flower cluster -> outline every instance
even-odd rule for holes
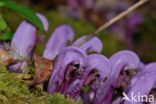
[[[143,95],[148,95],[154,87],[156,83],[156,76],[155,78],[156,70],[156,63],[152,63],[147,65],[140,61],[139,57],[133,52],[128,50],[123,50],[114,54],[109,58],[101,54],[100,55],[103,47],[102,43],[99,38],[95,36],[91,38],[91,39],[84,43],[83,42],[87,35],[79,38],[78,40],[74,41],[74,32],[72,28],[68,25],[61,25],[55,29],[48,41],[44,50],[43,54],[43,58],[50,60],[54,62],[54,68],[50,75],[47,89],[48,93],[56,93],[54,92],[60,93],[68,97],[71,97],[76,100],[80,99],[87,104],[91,103],[96,104],[112,104],[114,100],[115,104],[120,104],[122,95],[114,92],[118,92],[118,89],[126,93],[130,96],[131,92],[138,93],[138,92]],[[24,20],[20,25],[15,33],[13,38],[11,42],[11,47],[16,50],[19,55],[23,57],[27,57],[31,58],[33,49],[36,43],[37,35],[37,28],[28,22]],[[11,53],[15,61],[16,59],[21,60],[19,63],[9,66],[9,71],[22,72],[23,67],[28,63],[24,61],[13,51]],[[45,17],[41,14],[37,14],[43,23],[46,31],[48,29],[48,23]],[[131,102],[125,101],[124,104],[131,104]],[[69,47],[68,42],[72,43]]]

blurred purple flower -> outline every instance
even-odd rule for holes
[[[125,38],[124,39],[127,44],[131,45],[134,38],[136,31],[137,33],[138,27],[142,22],[143,24],[143,16],[139,13],[135,13],[133,14],[128,18],[125,20]]]
[[[97,0],[67,0],[67,2],[68,6],[72,8],[72,9],[81,7],[85,9],[88,9],[93,8],[94,4],[96,1]]]
[[[93,8],[95,1],[96,0],[67,0],[67,2],[69,9],[69,15],[75,18],[77,18],[81,16],[82,14],[82,9],[83,11],[88,10],[92,8]]]

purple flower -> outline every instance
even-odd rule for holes
[[[97,37],[93,37],[92,39],[87,42],[83,44],[81,44],[81,43],[85,37],[86,38],[87,36],[82,37],[75,42],[74,42],[73,46],[69,47],[67,47],[67,43],[68,41],[72,42],[73,41],[74,33],[72,29],[72,28],[67,25],[62,25],[55,30],[49,40],[44,51],[43,57],[48,59],[52,60],[56,59],[56,61],[53,73],[52,73],[48,87],[48,91],[49,93],[56,92],[60,92],[66,95],[70,95],[71,97],[75,97],[80,90],[83,84],[84,83],[80,83],[84,80],[81,79],[83,78],[79,79],[80,76],[84,76],[83,75],[84,68],[87,62],[87,56],[85,52],[92,52],[92,51],[100,53],[102,50],[102,42]],[[77,44],[80,44],[77,48],[76,47]],[[74,91],[77,89],[77,92]],[[75,73],[74,74],[74,75],[71,74]],[[74,66],[77,65],[76,67]],[[77,85],[79,86],[74,86]],[[64,84],[63,82],[64,80]]]
[[[112,84],[116,86],[117,85],[116,81],[117,83],[117,79],[121,71],[122,70],[137,69],[135,70],[139,69],[140,65],[140,60],[139,58],[134,52],[125,50],[123,51],[121,51],[117,53],[110,57],[110,60],[112,64],[113,69],[112,67],[111,79],[113,80]]]
[[[87,8],[88,9],[93,7],[95,0],[84,0],[86,1],[82,0],[67,0],[68,5],[74,9],[75,8],[84,7],[86,9]]]
[[[23,59],[22,61],[22,58],[31,58],[32,54],[32,51],[36,43],[37,35],[37,28],[33,25],[31,24],[27,21],[23,21],[18,28],[15,33],[11,42],[11,48],[12,48],[11,52],[10,52],[14,59],[15,60],[21,60],[21,62],[13,65],[9,66],[9,70],[11,71],[15,71],[19,70],[21,72],[23,67],[26,65],[26,61],[25,63]],[[39,18],[40,18],[43,23],[45,30],[49,29],[48,28],[48,23],[46,19],[43,15],[39,14],[37,14]]]
[[[88,62],[87,66],[84,71],[80,78],[78,78],[71,83],[67,90],[64,91],[64,94],[74,98],[77,99],[79,96],[83,86],[85,85],[93,87],[92,88],[91,93],[93,90],[93,94],[94,96],[97,88],[95,87],[100,86],[102,86],[102,83],[104,83],[106,78],[109,76],[111,70],[111,66],[108,60],[105,56],[97,54],[93,54],[88,56]],[[87,96],[88,100],[92,100],[94,99],[90,98],[90,94],[87,94]],[[84,99],[84,102],[88,103],[86,98],[82,98]]]
[[[140,60],[139,58],[134,52],[125,50],[123,51],[121,51],[117,53],[110,57],[110,59],[109,59],[112,64],[112,71],[110,76],[103,87],[104,92],[103,93],[103,98],[107,98],[108,100],[107,96],[108,98],[108,95],[113,93],[112,90],[113,90],[112,87],[114,88],[118,86],[118,78],[121,71],[122,70],[134,69],[139,70],[140,68]],[[109,99],[111,99],[110,97]]]
[[[82,12],[84,12],[81,10],[85,10],[83,11],[87,10],[92,9],[94,5],[95,1],[96,0],[67,0],[67,2],[69,9],[69,15],[75,18],[80,18],[78,17],[82,16]]]
[[[96,104],[101,104],[99,103],[102,99],[101,100],[102,94],[101,88],[103,87],[103,86],[106,80],[109,76],[112,70],[111,68],[111,64],[108,59],[104,56],[99,54],[93,54],[88,56],[88,67],[86,68],[84,78],[83,76],[84,81],[85,82],[83,82],[85,86],[89,86],[91,90],[87,93],[89,99],[88,100],[85,98],[83,99],[85,103],[90,103],[87,101],[92,101]]]
[[[131,98],[131,94],[133,93],[133,95],[139,95],[137,94],[142,95],[148,95],[154,86],[156,86],[156,75],[155,77],[156,73],[156,63],[153,63],[146,65],[144,71],[140,73],[138,74],[140,74],[136,79],[136,76],[134,81],[133,79],[133,81],[129,87],[128,92],[128,97]],[[130,102],[126,101],[125,100],[124,104],[131,104]]]
[[[47,43],[46,47],[43,54],[43,57],[48,59],[51,60],[55,59],[62,50],[67,46],[67,42],[69,41],[72,42],[74,37],[74,33],[72,29],[69,25],[62,25],[58,27],[57,27],[53,33],[52,34],[50,38]]]
[[[102,50],[103,46],[101,41],[98,37],[94,37],[92,38],[88,41],[84,43],[83,44],[84,39],[88,38],[88,36],[86,35],[82,37],[81,37],[73,43],[73,46],[79,46],[79,48],[88,53],[91,52],[95,52],[100,53]]]
[[[144,65],[143,69],[139,71],[139,72],[131,81],[131,83],[133,83],[141,76],[143,75],[141,74],[148,73],[155,73],[156,72],[156,68],[154,67],[156,64],[154,61],[153,63],[147,64],[149,65]]]
[[[127,44],[131,44],[132,41],[136,32],[137,32],[138,27],[143,21],[143,16],[139,13],[135,13],[133,14],[128,18],[125,20],[125,24],[124,22],[125,28],[124,27],[125,31],[125,38],[124,36],[125,41]]]
[[[82,51],[78,48],[74,47],[68,47],[64,49],[63,49],[59,55],[55,64],[53,73],[52,73],[49,83],[48,88],[48,92],[50,93],[57,92],[61,92],[65,90],[66,90],[66,86],[69,86],[71,80],[76,78],[80,76],[78,75],[77,77],[77,74],[75,73],[78,69],[81,74],[84,70],[85,65],[86,67],[87,61],[87,57],[86,53]]]
[[[36,38],[36,31],[37,31],[36,27],[33,26],[33,25],[26,21],[23,21],[18,28],[15,33],[13,38],[11,42],[11,48],[15,49],[12,51],[12,55],[13,55],[15,59],[19,59],[20,58],[19,55],[23,57],[30,57],[32,53],[32,50],[35,44]]]

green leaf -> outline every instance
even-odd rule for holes
[[[5,40],[3,41],[10,40],[11,40],[13,36],[13,32],[7,32],[3,34],[0,34],[0,40]]]
[[[3,0],[5,7],[7,7],[19,14],[29,21],[41,30],[44,31],[44,29],[43,25],[41,21],[36,15],[36,13],[29,9],[21,5],[16,4],[16,3],[11,1],[7,1]]]
[[[7,25],[4,19],[3,18],[1,14],[0,16],[0,30],[5,30],[7,27]]]

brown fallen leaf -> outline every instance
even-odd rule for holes
[[[6,66],[13,62],[13,57],[11,55],[10,56],[8,52],[1,48],[0,49],[0,65],[5,65]]]
[[[34,56],[35,70],[35,75],[33,80],[31,86],[33,86],[43,83],[48,80],[52,72],[53,68],[53,61],[49,60],[39,56],[35,55]]]

